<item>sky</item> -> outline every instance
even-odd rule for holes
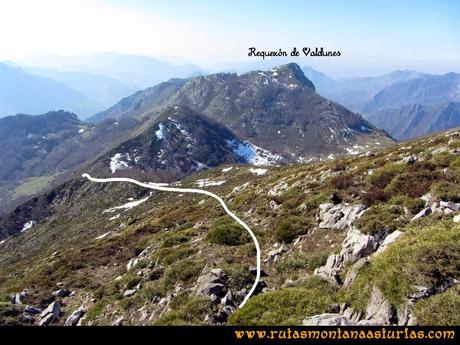
[[[96,52],[113,51],[159,57],[173,57],[196,63],[206,69],[218,69],[229,68],[240,63],[254,63],[258,60],[247,56],[249,46],[262,50],[290,50],[294,47],[322,47],[326,50],[340,50],[341,57],[312,57],[291,59],[302,65],[308,65],[336,77],[345,76],[376,75],[399,69],[410,69],[433,73],[460,72],[460,0],[405,0],[344,1],[334,0],[287,0],[283,1],[267,0],[201,0],[189,1],[167,0],[0,0],[0,60],[18,60],[36,51],[41,51],[64,55],[83,55]]]

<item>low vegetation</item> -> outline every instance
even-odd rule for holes
[[[371,289],[374,285],[378,287],[389,301],[395,305],[400,305],[413,291],[415,285],[431,288],[438,286],[449,279],[459,279],[460,265],[460,226],[456,225],[443,226],[442,224],[428,227],[412,227],[407,230],[405,236],[392,246],[384,253],[374,258],[368,266],[362,270],[351,288],[343,294],[344,301],[353,305],[356,309],[363,310],[369,298]]]
[[[236,311],[230,316],[229,324],[234,325],[289,325],[300,324],[303,319],[308,316],[320,313],[329,312],[333,303],[335,302],[335,293],[333,288],[326,282],[314,276],[302,286],[281,289],[276,291],[272,291],[256,296],[249,300],[245,307]]]

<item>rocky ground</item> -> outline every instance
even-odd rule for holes
[[[35,201],[0,219],[1,226],[22,227],[27,223],[32,224],[14,237],[4,237],[0,243],[0,292],[5,298],[0,304],[0,323],[5,324],[63,325],[123,325],[224,324],[371,325],[460,324],[460,291],[458,283],[460,268],[460,132],[452,131],[357,156],[308,164],[253,169],[249,166],[236,164],[223,166],[198,173],[179,182],[181,187],[193,187],[207,180],[206,188],[223,197],[228,206],[253,229],[261,245],[263,276],[255,294],[242,309],[237,308],[255,279],[255,248],[245,230],[233,223],[213,200],[202,196],[147,191],[130,185],[113,183],[100,186],[78,178],[53,191],[53,196]],[[131,207],[132,201],[146,200]]]

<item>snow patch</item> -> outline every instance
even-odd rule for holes
[[[207,168],[208,167],[207,165],[195,160],[193,160],[194,164],[196,165],[198,170],[202,170]]]
[[[147,197],[139,200],[131,201],[125,204],[104,210],[102,213],[111,213],[121,209],[129,210],[145,202],[149,199],[152,194],[151,192],[150,195]]]
[[[267,173],[267,169],[257,168],[250,168],[249,171],[256,175],[261,176],[266,174]]]
[[[200,180],[196,180],[195,184],[200,187],[214,186],[218,186],[223,184],[227,181],[214,181],[207,179],[198,179]]]
[[[355,155],[359,153],[359,151],[357,150],[355,150],[351,148],[345,148],[345,150],[346,150],[348,154]]]
[[[110,169],[113,175],[117,170],[120,170],[128,168],[129,166],[128,162],[127,162],[123,160],[123,156],[126,156],[126,159],[130,160],[129,154],[124,155],[120,153],[117,153],[111,158],[110,163]]]
[[[28,230],[33,227],[36,223],[36,222],[32,220],[33,221],[29,221],[25,223],[24,224],[22,229],[21,232],[24,232]]]
[[[84,132],[86,130],[82,128],[80,129],[79,129],[78,133],[80,133],[80,134]]]
[[[283,158],[280,156],[246,141],[227,140],[226,142],[233,150],[234,154],[241,158],[244,162],[249,163],[256,166],[277,164],[282,162]]]
[[[105,233],[101,235],[96,237],[95,239],[98,240],[102,239],[106,237],[112,233],[110,232],[106,232],[108,233]]]
[[[230,171],[234,168],[232,167],[228,167],[221,170],[223,171],[221,172],[225,173]]]
[[[177,121],[173,119],[170,117],[168,117],[168,119],[181,133],[183,135],[188,138],[190,138],[190,136],[186,129],[183,128],[181,124]]]
[[[164,137],[164,127],[162,123],[159,123],[159,128],[155,133],[156,136],[158,140],[162,140]]]
[[[110,218],[108,219],[110,220],[114,220],[120,217],[120,214],[118,214],[114,216]]]

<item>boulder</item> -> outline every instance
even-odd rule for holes
[[[47,314],[45,317],[41,318],[39,322],[38,321],[38,326],[46,326],[52,323],[55,319],[53,315],[54,314]]]
[[[268,252],[268,256],[267,257],[266,262],[277,262],[280,256],[287,251],[287,248],[283,245],[281,245],[276,248]]]
[[[257,284],[253,294],[255,295],[264,292],[266,292],[268,289],[267,283],[262,279],[260,279]]]
[[[61,309],[61,306],[59,302],[54,301],[45,309],[43,311],[40,315],[41,318],[45,317],[48,314],[52,314],[56,319],[59,318],[60,313]]]
[[[25,313],[23,313],[20,317],[20,321],[25,323],[29,323],[31,324],[35,322],[35,320],[33,316],[29,314]]]
[[[137,291],[136,289],[129,289],[125,291],[124,290],[123,296],[126,297],[130,297],[134,295]]]
[[[64,289],[60,289],[53,292],[53,294],[54,296],[63,298],[66,297],[70,296],[71,292],[70,290]]]
[[[378,245],[379,235],[373,236],[365,234],[354,228],[350,229],[347,234],[347,235],[342,245],[342,249],[340,253],[345,256],[344,263],[352,263],[356,261],[360,258],[372,254],[376,250]]]
[[[336,313],[325,313],[323,314],[315,315],[307,318],[303,320],[302,325],[307,326],[348,326],[353,325],[349,319],[340,314]]]
[[[22,302],[26,300],[29,296],[29,294],[28,289],[22,289],[24,290],[20,292],[13,296],[12,301],[13,304],[22,304]]]
[[[65,322],[64,326],[76,326],[81,318],[83,317],[86,311],[85,310],[82,305],[81,307],[76,310],[69,316]]]
[[[385,299],[381,291],[374,285],[371,295],[370,301],[366,308],[366,315],[365,320],[370,321],[371,324],[384,325],[391,325],[391,321],[394,317],[391,303]]]
[[[427,207],[422,210],[416,215],[411,219],[411,222],[418,220],[429,215],[433,210],[432,208],[434,204],[433,203],[432,207]]]
[[[31,306],[27,306],[24,311],[25,313],[32,314],[38,314],[42,313],[42,309]]]
[[[112,323],[112,326],[122,326],[123,324],[123,316],[120,317]]]
[[[459,203],[455,203],[450,201],[446,202],[447,201],[440,201],[439,203],[440,207],[444,208],[445,209],[449,209],[453,211],[460,211],[460,205]]]
[[[228,291],[224,297],[223,298],[222,297],[221,304],[230,306],[234,306],[235,304],[234,305],[233,295],[229,289]]]
[[[59,319],[60,314],[61,310],[61,306],[58,301],[57,303],[56,301],[50,304],[40,315],[40,320],[38,324],[39,326],[48,325],[52,323],[55,320]]]
[[[342,203],[335,205],[332,203],[327,203],[319,205],[319,214],[318,218],[319,222],[319,228],[324,229],[346,229],[350,228],[357,219],[363,214],[366,209],[366,205],[350,205]]]
[[[405,233],[398,230],[397,230],[386,236],[384,240],[380,245],[378,249],[373,255],[377,255],[385,251],[388,247],[390,245],[399,239]]]
[[[460,214],[457,215],[453,217],[453,222],[458,223],[460,223]]]
[[[427,206],[430,205],[434,203],[436,199],[431,193],[427,193],[420,198],[424,201],[425,201],[425,207],[429,207]]]
[[[407,156],[402,159],[402,161],[408,165],[411,165],[415,163],[416,161],[417,163],[418,158],[415,156]]]
[[[152,246],[149,246],[143,250],[137,257],[131,259],[127,264],[127,271],[129,271],[135,267],[141,260],[145,259],[150,252]]]
[[[251,266],[249,269],[250,274],[254,276],[258,275],[257,274],[257,267]],[[262,268],[260,272],[260,277],[267,277],[268,275]]]
[[[211,301],[211,303],[215,305],[219,304],[221,303],[221,299],[216,295],[212,294],[210,295]]]
[[[228,278],[224,271],[220,269],[213,269],[208,273],[204,275],[199,277],[197,281],[196,294],[203,296],[208,296],[215,295],[221,298],[226,294],[228,290],[226,286],[226,282]]]

